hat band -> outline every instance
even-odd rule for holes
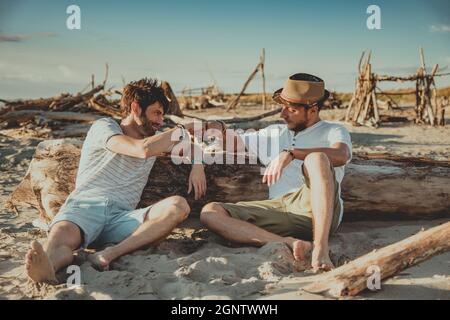
[[[280,96],[281,98],[286,101],[293,104],[297,104],[310,105],[316,103],[322,99],[323,97],[323,96],[320,98],[314,101],[309,100],[303,101],[305,100],[298,100],[296,101],[288,98],[284,96],[282,92],[281,91]]]

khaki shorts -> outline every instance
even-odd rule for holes
[[[310,182],[305,174],[305,184],[298,190],[275,199],[232,203],[221,203],[224,209],[234,218],[246,221],[258,226],[266,230],[284,237],[289,236],[304,240],[313,241],[313,231],[312,210],[310,200]],[[332,222],[330,234],[335,233],[339,226],[341,208],[339,183],[336,181],[334,168],[332,168],[334,179],[334,206]]]

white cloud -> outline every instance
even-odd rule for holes
[[[30,73],[18,72],[20,73],[10,74],[1,74],[0,79],[4,80],[15,81],[25,81],[35,83],[40,83],[45,82],[45,80],[42,76],[31,73]]]
[[[62,65],[58,65],[57,69],[62,73],[65,78],[71,78],[73,76],[73,72],[68,66]]]
[[[443,33],[445,33],[450,32],[450,26],[448,25],[434,25],[430,26],[430,32]]]

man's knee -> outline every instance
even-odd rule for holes
[[[211,222],[221,218],[225,216],[230,216],[220,203],[216,202],[212,202],[207,204],[202,208],[200,216],[200,221],[205,225],[209,225]]]
[[[66,245],[74,249],[78,248],[80,244],[81,240],[81,236],[82,236],[80,228],[75,224],[69,221],[61,221],[54,224],[50,231],[49,237],[51,237],[55,240],[62,245]]]
[[[187,218],[191,210],[189,205],[187,201],[184,197],[178,196],[174,196],[167,199],[168,200],[168,204],[171,210],[175,214],[182,220],[183,220]]]
[[[307,155],[304,160],[304,168],[306,172],[308,175],[324,168],[330,168],[330,161],[328,157],[325,153],[321,152],[314,152]]]

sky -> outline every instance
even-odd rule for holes
[[[108,86],[122,87],[123,78],[127,82],[147,76],[169,81],[176,92],[186,87],[195,88],[210,85],[215,81],[225,93],[238,92],[258,62],[261,50],[265,47],[267,92],[281,88],[289,75],[299,72],[312,73],[324,79],[328,90],[351,92],[354,88],[357,64],[363,50],[372,50],[372,65],[374,73],[398,75],[413,74],[419,65],[419,47],[424,47],[427,66],[430,70],[436,62],[442,67],[450,65],[450,0],[333,1],[329,0],[304,1],[277,0],[230,0],[224,1],[188,0],[148,1],[82,0],[0,0],[0,98],[9,99],[53,96],[62,92],[77,92],[85,88],[94,73],[98,82],[103,80],[105,63],[110,64]],[[65,11],[69,5],[78,5],[81,11],[81,30],[69,30],[65,24],[69,16]],[[381,10],[381,30],[369,30],[365,24],[369,15],[366,11],[369,5],[378,5]],[[248,88],[248,92],[262,92],[262,80],[258,75]],[[450,85],[450,77],[443,77],[436,80],[438,86]],[[389,85],[382,84],[383,88],[412,86],[413,83]]]

